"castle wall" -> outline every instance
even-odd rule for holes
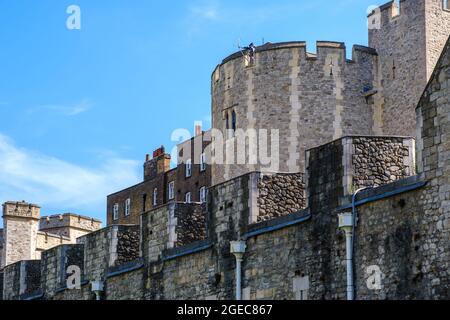
[[[70,245],[64,245],[53,248],[44,252],[41,259],[41,285],[44,290],[44,296],[47,300],[58,294],[58,293],[67,289],[67,281],[69,276],[73,275],[73,271],[68,268],[78,267],[81,275],[83,275],[84,267],[84,246],[72,244]],[[82,282],[85,280],[81,278],[80,281]]]
[[[139,244],[139,236],[140,234],[138,226],[127,226],[115,225],[90,234],[78,239],[78,243],[84,245],[84,279],[87,281],[105,281],[109,270],[131,261],[138,259],[140,255]]]
[[[241,156],[236,146],[232,149],[235,139],[229,138],[223,152],[229,157],[225,165],[218,164],[213,166],[212,183],[214,185],[252,171],[287,172],[291,173],[305,172],[304,153],[308,149],[349,134],[372,134],[373,116],[372,100],[366,98],[364,91],[373,87],[376,61],[376,54],[374,50],[358,46],[354,46],[352,62],[346,59],[345,45],[341,43],[327,42],[317,42],[317,56],[306,53],[306,43],[294,43],[268,44],[257,49],[254,65],[246,66],[244,56],[240,53],[232,55],[216,68],[212,78],[212,108],[213,128],[222,131],[226,137],[226,115],[233,111],[237,114],[237,128],[245,131],[249,129],[267,129],[269,137],[268,151],[279,152],[280,157],[269,166],[249,161],[249,153],[253,152],[257,144],[247,142],[246,165],[238,163],[236,156]],[[270,139],[271,130],[279,130],[279,151]],[[220,148],[216,140],[215,147]]]
[[[19,300],[20,294],[20,270],[21,262],[17,262],[7,266],[3,270],[3,300]]]

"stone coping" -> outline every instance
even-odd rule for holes
[[[204,240],[200,241],[197,241],[182,247],[170,249],[163,251],[162,255],[163,259],[161,260],[166,261],[173,260],[177,258],[193,254],[209,249],[214,245],[209,241],[211,240]]]
[[[265,221],[260,223],[249,225],[247,232],[242,238],[247,239],[263,234],[272,232],[305,222],[311,218],[311,214],[309,208],[303,210],[271,220]]]
[[[122,274],[131,272],[140,269],[144,267],[144,260],[141,258],[137,259],[137,260],[126,263],[125,264],[109,268],[107,273],[106,276],[108,278],[112,278],[118,276]]]
[[[418,189],[423,187],[427,185],[427,181],[423,177],[422,175],[416,175],[385,185],[375,188],[369,188],[363,191],[357,195],[355,205],[359,206],[382,199],[387,198],[400,194]],[[344,197],[344,205],[336,209],[336,213],[342,212],[352,208],[352,196],[351,195]]]

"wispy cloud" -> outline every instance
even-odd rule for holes
[[[67,116],[75,116],[85,112],[89,110],[93,105],[88,99],[84,99],[78,103],[67,105],[42,105],[29,109],[30,113],[42,112],[46,111],[53,112]]]
[[[11,200],[24,200],[37,203],[52,208],[59,208],[63,211],[68,210],[74,211],[81,210],[96,213],[97,216],[104,218],[106,196],[111,193],[133,184],[139,181],[139,164],[135,161],[119,158],[108,157],[96,168],[90,168],[81,166],[30,150],[20,148],[7,136],[0,134],[0,202]]]
[[[222,23],[228,25],[247,27],[261,24],[274,19],[280,19],[288,14],[302,10],[311,10],[318,7],[314,1],[307,1],[303,2],[279,1],[269,4],[265,3],[261,4],[242,2],[238,3],[221,0],[213,0],[211,1],[199,0],[194,1],[189,4],[184,22],[185,30],[190,38],[197,33],[207,30],[208,25],[214,23]],[[350,0],[340,0],[343,1],[352,1]]]
[[[206,20],[213,21],[218,21],[222,18],[221,17],[219,10],[219,5],[217,1],[212,1],[214,2],[210,2],[198,4],[191,6],[189,9],[191,16]]]

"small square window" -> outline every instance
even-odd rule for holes
[[[450,11],[450,1],[448,0],[443,0],[443,9],[447,11]]]

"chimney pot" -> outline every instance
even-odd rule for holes
[[[202,126],[200,125],[196,125],[195,128],[195,136],[200,136],[202,133]]]

